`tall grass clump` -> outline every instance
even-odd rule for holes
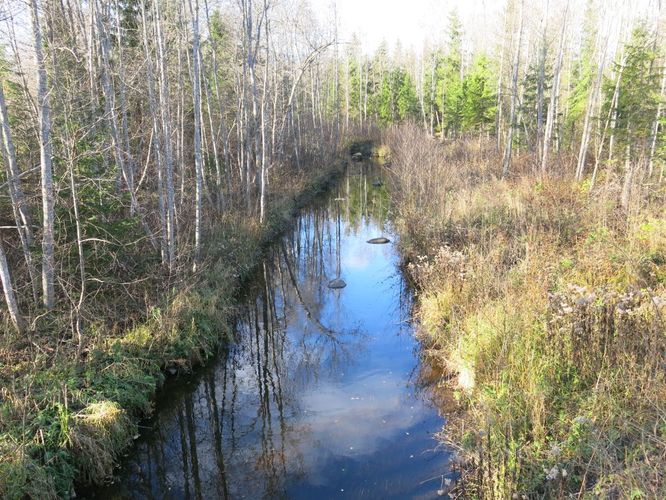
[[[408,272],[417,289],[420,330],[433,358],[446,367],[443,384],[448,384],[459,402],[457,414],[451,415],[441,436],[457,448],[463,478],[454,494],[466,497],[501,498],[559,498],[563,497],[666,498],[666,222],[664,189],[637,187],[630,207],[620,207],[621,182],[610,173],[591,190],[588,182],[577,183],[564,173],[547,176],[534,174],[528,157],[517,157],[511,178],[500,179],[501,158],[492,142],[482,139],[446,144],[425,137],[416,129],[407,127],[391,130],[385,139],[391,151],[393,177],[398,198],[396,220]]]

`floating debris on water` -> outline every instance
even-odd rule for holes
[[[374,244],[385,244],[390,242],[391,241],[387,238],[383,237],[377,237],[379,238],[374,238],[367,241],[367,243]]]

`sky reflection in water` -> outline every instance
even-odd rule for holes
[[[433,498],[447,469],[447,451],[438,449],[432,435],[444,422],[429,402],[430,391],[420,363],[418,346],[407,321],[411,299],[397,270],[397,256],[394,245],[367,245],[368,238],[385,235],[392,239],[390,228],[384,227],[388,205],[385,189],[371,187],[379,172],[363,173],[367,166],[356,166],[328,201],[301,215],[293,232],[276,245],[262,266],[240,315],[236,345],[205,370],[188,380],[167,384],[158,406],[158,412],[113,485],[89,494],[96,498]],[[343,290],[328,289],[327,283],[338,276],[348,284]]]

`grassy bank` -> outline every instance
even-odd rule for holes
[[[459,413],[450,416],[442,437],[457,447],[463,478],[452,495],[485,498],[561,498],[565,497],[666,498],[666,207],[664,186],[635,186],[630,207],[620,208],[621,177],[611,170],[595,183],[575,183],[567,175],[535,176],[525,158],[516,158],[514,176],[503,180],[498,177],[501,161],[491,141],[471,141],[445,145],[427,139],[414,129],[402,129],[389,134],[397,196],[397,223],[408,270],[417,287],[420,330],[434,359],[446,368],[447,377],[442,383],[450,386],[459,402]]]
[[[73,339],[53,335],[53,328],[42,332],[36,329],[26,337],[4,334],[0,348],[0,370],[2,386],[0,409],[0,498],[44,498],[69,497],[75,483],[102,482],[111,474],[119,456],[132,443],[138,432],[137,422],[151,412],[154,395],[168,373],[187,372],[213,355],[221,342],[231,340],[236,295],[254,266],[259,263],[266,245],[288,228],[298,211],[334,184],[344,168],[344,161],[338,161],[330,167],[304,173],[284,186],[273,186],[266,223],[262,225],[241,215],[230,212],[221,217],[207,238],[204,263],[196,275],[184,278],[161,298],[151,298],[144,316],[129,328],[109,324],[90,325],[82,345]]]

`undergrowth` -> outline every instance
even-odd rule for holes
[[[456,448],[463,478],[451,495],[468,498],[666,498],[666,227],[664,186],[638,189],[628,210],[619,208],[620,180],[610,172],[591,189],[589,183],[575,183],[566,175],[540,176],[532,173],[528,158],[518,157],[511,178],[501,179],[496,167],[502,164],[493,144],[482,139],[446,145],[423,137],[416,129],[404,128],[392,132],[385,140],[391,149],[397,206],[397,223],[407,270],[417,287],[419,328],[433,358],[447,368],[443,383],[451,387],[459,403],[457,413],[450,416],[441,437]]]

